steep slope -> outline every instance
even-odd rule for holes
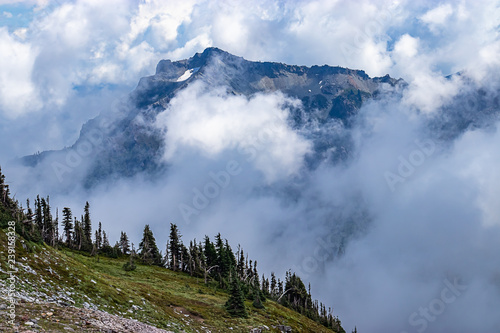
[[[69,331],[86,332],[95,332],[107,329],[123,332],[156,332],[151,328],[139,324],[142,322],[168,331],[179,332],[248,332],[252,329],[262,327],[265,331],[280,332],[279,325],[289,326],[293,332],[333,332],[315,322],[270,300],[265,301],[265,309],[254,309],[250,302],[246,301],[249,312],[249,319],[236,319],[228,315],[224,308],[228,295],[211,284],[205,285],[203,280],[155,266],[138,265],[136,271],[126,272],[121,267],[128,259],[114,259],[103,257],[89,257],[70,250],[57,250],[50,247],[18,239],[15,248],[17,263],[16,280],[17,302],[15,323],[24,331],[35,326],[40,332],[65,332]],[[3,291],[11,283],[6,279],[10,276],[6,258],[8,245],[6,229],[0,231],[0,286]],[[5,319],[8,303],[6,293],[0,294],[0,316]],[[0,331],[10,332],[11,328],[3,318],[0,322]],[[137,320],[136,330],[123,330],[118,328],[133,325],[128,319]]]
[[[50,247],[41,241],[30,241],[30,235],[43,233],[42,228],[32,218],[31,213],[23,214],[23,209],[11,199],[3,175],[0,170],[0,273],[0,332],[30,332],[34,329],[40,332],[125,332],[129,333],[182,332],[258,332],[265,331],[333,332],[314,321],[271,300],[264,301],[265,307],[254,308],[251,301],[245,300],[248,318],[232,318],[224,307],[229,295],[225,289],[220,289],[219,282],[205,278],[198,278],[182,272],[175,272],[159,266],[137,264],[135,270],[124,270],[124,264],[134,259],[122,255],[112,258],[95,255],[62,247],[62,239],[54,245],[60,248]],[[44,212],[42,220],[50,215],[50,207]],[[338,331],[343,332],[339,321],[335,321]]]
[[[311,134],[316,154],[309,160],[311,167],[325,157],[324,152],[333,147],[342,147],[333,159],[341,159],[345,154],[345,147],[349,145],[341,138],[330,136],[328,124],[332,122],[348,125],[351,118],[366,100],[372,98],[386,89],[404,85],[404,81],[392,79],[388,76],[372,79],[363,71],[338,67],[322,66],[306,67],[267,62],[252,62],[215,48],[208,48],[202,53],[197,53],[191,58],[179,61],[161,60],[157,66],[155,75],[141,79],[137,87],[117,109],[101,115],[91,120],[83,126],[78,140],[73,146],[60,151],[45,152],[23,158],[23,164],[31,166],[42,164],[54,170],[56,181],[72,184],[82,180],[88,188],[103,180],[115,177],[130,177],[142,172],[152,175],[166,167],[159,159],[164,143],[158,129],[153,125],[157,115],[164,111],[172,97],[193,82],[201,81],[212,87],[224,86],[232,94],[250,97],[257,93],[267,93],[278,91],[301,101],[302,107],[293,111],[290,121],[293,127],[300,128],[306,122],[316,122],[323,129]]]

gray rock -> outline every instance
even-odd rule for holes
[[[21,161],[28,166],[36,166],[50,156],[65,165],[65,159],[71,151],[77,153],[80,146],[88,146],[92,148],[85,158],[92,162],[85,181],[85,187],[91,187],[110,177],[117,176],[130,177],[143,172],[153,175],[166,167],[157,157],[164,147],[164,141],[161,131],[153,126],[157,115],[165,110],[173,96],[193,81],[201,81],[210,86],[227,86],[230,94],[250,97],[258,93],[267,93],[279,91],[302,102],[302,107],[290,106],[292,126],[299,128],[305,124],[318,123],[325,127],[316,134],[311,134],[316,155],[312,157],[315,161],[328,158],[335,160],[346,158],[346,149],[349,153],[349,145],[345,138],[337,138],[330,128],[332,122],[341,122],[348,124],[351,117],[357,113],[363,103],[376,95],[386,87],[399,88],[405,82],[388,77],[378,78],[370,78],[364,71],[330,66],[296,66],[279,63],[249,61],[216,48],[208,48],[202,53],[198,53],[188,59],[177,61],[163,60],[158,64],[155,75],[140,79],[137,87],[119,107],[120,111],[115,113],[105,112],[83,125],[78,139],[72,147],[59,151],[52,151],[24,157]],[[178,80],[189,69],[194,73],[185,80]],[[73,181],[69,176],[62,185],[74,186]],[[325,157],[326,152],[339,151],[334,157]]]
[[[292,330],[290,326],[280,325],[279,324],[276,328],[280,330],[281,332],[288,333],[292,332]]]

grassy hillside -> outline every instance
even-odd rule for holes
[[[252,307],[251,302],[245,301],[250,316],[246,319],[230,317],[223,307],[229,295],[217,289],[216,284],[205,285],[203,279],[194,278],[184,273],[178,273],[156,266],[138,265],[136,271],[126,272],[121,268],[127,259],[114,259],[103,257],[90,257],[81,253],[64,249],[58,250],[51,247],[18,239],[16,243],[17,278],[16,289],[20,299],[25,300],[16,309],[16,323],[26,328],[34,318],[39,331],[55,332],[84,331],[85,320],[81,320],[82,314],[71,307],[100,310],[126,318],[131,318],[156,327],[175,332],[246,332],[265,325],[272,332],[280,332],[272,326],[283,325],[290,326],[293,332],[333,332],[301,315],[270,300],[265,301],[265,309],[260,310]],[[0,287],[5,288],[8,279],[7,252],[7,228],[0,231]],[[0,311],[0,330],[10,331],[3,320],[7,311]],[[73,309],[75,318],[68,318],[62,315],[64,309]],[[5,300],[5,294],[0,294],[0,305],[9,303]],[[47,312],[54,313],[47,317]]]

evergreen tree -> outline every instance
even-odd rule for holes
[[[22,222],[24,223],[23,228],[27,231],[29,231],[29,234],[33,235],[37,235],[38,233],[37,227],[36,223],[33,223],[33,219],[34,215],[32,210],[30,206],[30,201],[28,198],[26,201],[27,207],[27,211],[25,220]],[[29,240],[29,237],[25,237],[28,238]]]
[[[236,272],[233,268],[232,273],[230,293],[230,296],[228,300],[225,305],[226,309],[231,316],[236,317],[240,317],[247,318],[248,316],[245,306],[244,301],[244,297],[240,285],[239,279],[237,277]]]
[[[46,209],[47,211],[45,198],[41,198],[40,203],[41,222],[41,223],[39,226],[41,233],[43,241],[47,240],[46,239],[46,235],[47,233],[45,219],[46,221],[45,215]]]
[[[139,249],[141,258],[144,262],[148,264],[161,265],[162,259],[161,255],[156,244],[156,241],[150,228],[149,225],[146,225],[143,232],[143,237],[139,245]]]
[[[278,294],[277,285],[276,277],[274,272],[271,273],[270,291],[271,296],[274,297]]]
[[[216,265],[218,265],[218,267],[217,271],[219,272],[219,276],[225,274],[228,268],[227,265],[228,263],[226,259],[225,252],[224,244],[220,233],[218,233],[215,238],[216,260]]]
[[[171,223],[170,227],[169,246],[170,264],[170,268],[174,271],[178,270],[181,266],[181,261],[180,263],[182,252],[182,244],[180,240],[181,236],[178,229],[177,225]]]
[[[95,241],[96,249],[99,250],[102,248],[102,224],[100,221],[98,225],[98,230],[95,231]]]
[[[237,273],[240,279],[244,279],[245,274],[244,271],[245,265],[245,261],[244,252],[242,248],[241,250],[239,245],[238,247],[239,247],[238,251],[239,255],[239,258],[237,264]]]
[[[45,240],[47,244],[51,244],[51,242],[54,237],[55,230],[54,228],[53,219],[51,211],[49,196],[47,196],[46,200],[46,204],[44,214],[44,225],[47,233],[46,236],[46,240]]]
[[[110,247],[110,245],[107,235],[105,231],[103,231],[103,239],[102,246],[103,248]]]
[[[119,257],[118,256],[119,249],[117,252],[112,246],[111,248],[110,243],[106,232],[103,229],[102,234],[103,235],[102,242],[102,246],[100,252],[101,253],[106,256],[115,258]]]
[[[295,273],[287,272],[286,277],[285,286],[285,290],[286,296],[284,299],[284,304],[301,313],[306,309],[307,305],[312,303],[309,293],[308,293],[304,284],[300,278]],[[322,317],[326,317],[326,308],[325,313]]]
[[[43,238],[43,215],[41,201],[39,195],[37,195],[37,197],[35,201],[35,223]]]
[[[116,241],[114,246],[112,248],[112,255],[110,255],[114,258],[118,258],[122,253],[120,248],[119,243],[120,242]]]
[[[201,269],[200,256],[199,249],[196,243],[196,238],[194,241],[190,241],[189,250],[189,272],[192,277],[194,275],[199,276],[201,273],[200,267]]]
[[[73,228],[72,219],[73,221],[71,209],[67,207],[66,206],[63,210],[63,221],[62,221],[65,234],[65,241],[67,246],[69,247],[71,246],[72,232]]]
[[[90,206],[87,200],[85,207],[84,208],[84,215],[82,219],[84,233],[83,234],[83,249],[86,251],[90,252],[92,249],[92,230],[90,214]]]
[[[225,256],[224,260],[226,261],[226,264],[228,272],[229,272],[231,267],[234,268],[238,265],[237,264],[236,258],[226,238],[224,247],[225,251]]]
[[[56,218],[53,222],[53,228],[54,232],[53,237],[50,245],[54,247],[57,246],[59,239],[59,221],[58,210],[56,207]]]
[[[260,283],[259,281],[259,277],[257,269],[257,262],[255,259],[254,264],[253,275],[254,281],[254,285],[257,287],[259,287]]]
[[[278,295],[280,296],[282,295],[284,290],[283,289],[283,283],[278,277]]]
[[[130,250],[128,237],[126,233],[122,231],[120,237],[119,245],[122,253],[127,256]]]
[[[74,219],[74,227],[73,238],[72,243],[74,248],[81,251],[82,245],[83,229],[81,225],[81,222],[76,219],[76,216]]]
[[[5,205],[6,201],[5,182],[5,175],[3,175],[1,171],[1,166],[0,168],[0,204],[1,202],[2,206],[7,206]]]
[[[269,283],[269,279],[265,278],[264,274],[262,274],[262,287],[261,289],[265,296],[268,297],[269,297],[270,294],[269,289],[270,284]]]
[[[255,308],[260,309],[261,309],[265,308],[262,302],[262,298],[261,294],[258,289],[254,289],[253,292],[253,299],[254,299],[252,304]]]
[[[8,216],[9,215],[13,215],[13,209],[16,208],[14,203],[12,199],[10,198],[9,187],[5,182],[5,175],[3,175],[0,167],[0,202],[4,209],[8,211],[7,213],[7,219],[11,219],[12,216]]]
[[[126,271],[132,271],[136,269],[135,260],[134,260],[136,255],[135,252],[134,245],[132,242],[132,249],[129,258],[129,262],[128,262],[123,265],[123,269]]]
[[[169,250],[170,245],[168,240],[167,239],[165,250],[165,254],[162,260],[162,266],[169,268],[169,264],[170,262],[169,257],[170,259]]]
[[[206,265],[207,269],[215,265],[217,265],[217,253],[214,245],[210,240],[208,236],[205,236],[204,243],[204,253],[206,260]]]
[[[224,287],[224,279],[228,277],[232,269],[236,267],[236,261],[234,255],[231,248],[228,243],[227,240],[223,241],[220,232],[216,236],[215,248],[216,252],[216,265],[218,265],[217,271],[219,274],[219,280],[223,289]]]
[[[180,260],[181,268],[180,266],[181,271],[188,272],[190,263],[192,260],[188,249],[185,245],[181,243],[181,255]]]

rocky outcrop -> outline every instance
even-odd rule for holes
[[[174,333],[171,331],[164,330],[135,320],[121,317],[97,310],[77,308],[72,306],[63,306],[59,304],[40,302],[41,303],[21,301],[16,306],[17,315],[14,328],[6,321],[0,321],[0,332],[81,332],[138,333]],[[6,308],[5,304],[0,304],[0,318],[6,317]]]

